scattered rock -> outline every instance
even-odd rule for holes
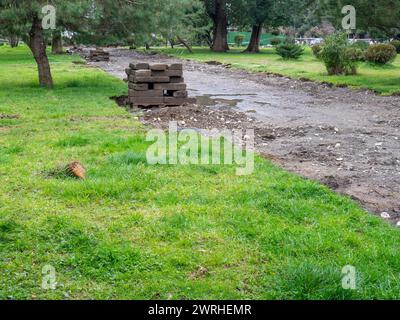
[[[386,212],[382,212],[380,216],[384,219],[390,219],[390,215]]]

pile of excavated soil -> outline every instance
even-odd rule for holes
[[[183,106],[163,108],[149,109],[143,112],[141,119],[143,123],[150,124],[155,127],[166,129],[170,121],[176,121],[179,127],[186,128],[192,128],[211,129],[215,128],[220,129],[239,129],[253,127],[254,119],[241,112],[236,112],[228,110],[219,110],[197,105],[183,105]]]

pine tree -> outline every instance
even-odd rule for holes
[[[44,3],[43,1],[21,0],[0,0],[0,28],[17,30],[19,35],[23,39],[30,49],[37,64],[38,68],[39,82],[40,86],[49,88],[53,88],[53,82],[50,65],[46,51],[46,42],[47,31],[43,29],[42,20],[42,7],[47,4],[52,5],[56,8],[56,13],[59,19],[59,27],[70,25],[71,28],[73,23],[78,17],[82,17],[82,10],[77,10],[76,3],[65,0],[55,0]],[[90,2],[79,1],[79,6],[86,5]]]

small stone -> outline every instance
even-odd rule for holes
[[[390,215],[386,212],[382,212],[381,215],[382,218],[386,219],[390,219]]]
[[[336,161],[343,161],[345,159],[341,158],[337,158]]]
[[[398,221],[396,225],[398,227],[400,227],[400,221]]]

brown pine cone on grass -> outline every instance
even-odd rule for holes
[[[76,161],[67,165],[67,166],[66,170],[68,174],[72,176],[83,180],[85,179],[86,171],[85,167],[80,163]]]

